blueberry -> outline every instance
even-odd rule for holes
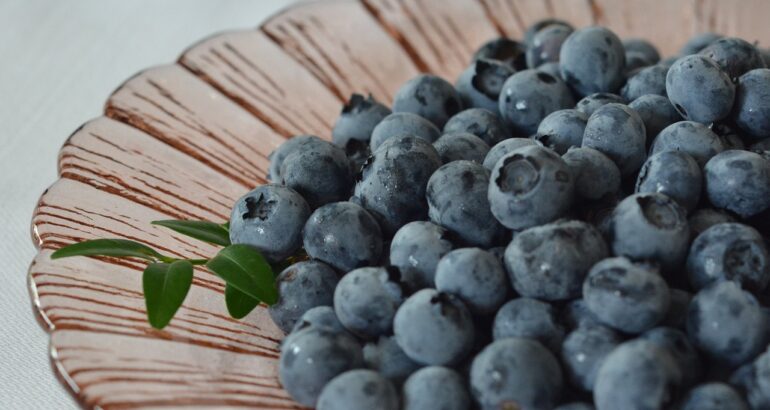
[[[644,124],[641,118],[636,112],[624,105],[615,103],[611,103],[602,106],[595,111],[588,119],[583,138],[582,146],[596,149],[606,155],[615,162],[621,172],[621,176],[628,176],[638,171],[646,157],[646,133]]]
[[[720,138],[710,129],[702,124],[691,121],[679,121],[668,126],[661,131],[653,141],[650,154],[654,154],[665,151],[682,151],[692,156],[698,163],[701,166],[705,165],[712,157],[724,150],[724,146]]]
[[[281,272],[276,279],[276,283],[279,293],[279,298],[277,303],[269,307],[268,311],[274,323],[285,332],[289,331],[306,311],[317,306],[330,306],[333,302],[334,289],[338,281],[336,272],[329,266],[319,261],[312,260],[295,263]]]
[[[713,60],[724,71],[728,74],[729,78],[734,79],[738,78],[748,71],[759,68],[765,68],[765,63],[758,49],[750,43],[742,39],[731,37],[717,39],[701,50],[699,54],[703,55]]]
[[[622,257],[616,257],[603,260],[595,265],[590,271],[583,287],[583,297],[591,313],[603,323],[614,328],[627,333],[637,334],[651,328],[661,321],[665,316],[669,306],[669,289],[665,282],[656,271],[642,265],[633,263]]]
[[[586,391],[592,391],[598,371],[608,354],[623,341],[621,336],[612,329],[596,323],[590,323],[580,326],[568,334],[562,343],[560,355],[564,370],[574,386]]]
[[[561,300],[570,299],[580,296],[582,284],[590,268],[596,263],[609,256],[608,247],[598,230],[586,222],[562,220],[556,222],[527,229],[517,234],[511,242],[505,252],[505,263],[512,283],[517,292],[523,296],[549,300]]]
[[[594,26],[577,30],[569,36],[562,46],[560,53],[560,64],[562,76],[566,83],[581,96],[599,92],[616,92],[624,81],[625,51],[619,38],[611,31],[602,27]]]
[[[367,98],[359,94],[352,94],[347,103],[343,106],[342,111],[336,122],[332,131],[332,141],[337,145],[346,149],[351,141],[355,141],[368,145],[375,126],[391,113],[390,109],[377,101],[370,95]]]
[[[630,52],[634,52],[643,54],[647,60],[649,60],[652,64],[656,64],[660,59],[660,55],[658,51],[654,45],[648,41],[643,39],[637,38],[622,40],[622,44],[627,55]]]
[[[480,314],[492,313],[503,304],[509,292],[508,278],[499,259],[487,251],[477,248],[462,248],[447,253],[437,264],[435,277],[436,289],[442,292],[452,293],[460,298],[473,313]]]
[[[310,257],[323,261],[341,271],[346,272],[361,267],[374,265],[379,259],[382,252],[382,235],[375,219],[363,207],[351,202],[339,202],[326,205],[316,210],[307,221],[303,230],[304,248]]]
[[[652,94],[666,97],[666,83],[665,83],[668,67],[658,64],[643,68],[632,75],[621,89],[621,96],[628,101],[632,101],[644,95]]]
[[[500,118],[497,114],[497,104],[495,103],[494,111],[478,108],[470,108],[460,112],[452,117],[445,125],[443,131],[445,134],[452,133],[465,132],[475,135],[480,138],[489,145],[494,145],[509,138],[509,132]]]
[[[707,229],[697,236],[690,249],[687,261],[687,272],[692,286],[698,290],[716,281],[727,280],[736,281],[746,288],[755,291],[763,291],[770,281],[770,254],[760,233],[750,226],[738,223],[720,223]]]
[[[731,111],[735,95],[735,87],[729,76],[711,59],[702,55],[690,55],[679,59],[669,68],[666,79],[666,91],[669,98],[679,113],[686,119],[706,124],[725,118]]]
[[[381,336],[377,342],[370,342],[365,345],[363,349],[364,360],[368,368],[376,371],[383,376],[391,380],[394,384],[399,385],[414,372],[420,368],[420,365],[416,363],[408,357],[398,345],[393,336]]]
[[[491,171],[499,160],[501,158],[510,152],[521,147],[531,145],[538,145],[538,142],[529,138],[509,138],[498,143],[491,148],[484,160],[483,164],[485,168]]]
[[[489,41],[483,44],[473,55],[472,61],[476,61],[480,59],[488,59],[500,61],[515,70],[522,70],[527,68],[526,63],[526,49],[525,45],[514,40],[503,37],[501,37]]]
[[[651,66],[655,63],[647,57],[645,54],[637,51],[627,51],[625,54],[625,63],[623,72],[626,79],[632,77],[644,68]]]
[[[310,327],[299,331],[287,338],[281,348],[281,354],[279,364],[279,377],[281,385],[294,400],[304,406],[315,406],[321,391],[327,383],[338,375],[349,370],[363,367],[363,357],[361,347],[355,339],[347,333],[331,332],[323,329]]]
[[[630,410],[640,410],[668,408],[674,396],[674,392],[678,385],[681,378],[680,370],[674,360],[668,352],[651,341],[643,339],[636,339],[621,344],[606,357],[599,370],[594,387],[593,396],[597,410],[625,409]]]
[[[666,316],[660,324],[663,326],[671,327],[684,330],[686,321],[687,311],[693,295],[685,290],[671,288],[670,291],[670,304]]]
[[[493,326],[493,336],[495,341],[507,338],[524,338],[536,340],[555,353],[559,352],[565,333],[564,328],[557,322],[555,311],[552,306],[545,302],[529,298],[516,298],[506,303],[499,310],[495,316]]]
[[[548,62],[550,63],[545,63],[537,67],[537,70],[548,74],[555,77],[559,77],[561,76],[560,71],[560,67],[558,63],[554,62]]]
[[[735,218],[726,212],[711,208],[701,208],[692,213],[688,219],[688,225],[690,226],[691,236],[693,240],[704,231],[713,226],[721,223],[736,222]]]
[[[346,199],[350,196],[353,182],[353,177],[350,162],[344,150],[330,143],[308,145],[291,153],[284,158],[280,170],[280,179],[281,183],[293,189],[303,196],[309,205],[314,209],[325,204]]]
[[[553,18],[548,18],[539,20],[532,24],[527,27],[524,34],[524,43],[528,45],[531,44],[536,34],[540,31],[550,26],[555,25],[563,26],[570,29],[574,29],[572,25],[568,22],[564,20]]]
[[[635,193],[646,193],[655,192],[663,194],[678,202],[687,211],[693,210],[699,202],[702,186],[702,174],[698,163],[687,153],[680,151],[663,151],[649,157],[639,172],[636,184]]]
[[[472,403],[465,382],[459,373],[449,368],[437,366],[427,366],[413,373],[406,381],[403,387],[403,410],[468,410]]]
[[[434,287],[434,281],[436,266],[441,258],[453,248],[453,244],[448,238],[448,233],[446,229],[431,222],[417,221],[404,225],[394,236],[390,249],[390,263],[400,270],[404,284],[413,291],[428,287]]]
[[[610,230],[610,243],[614,254],[628,257],[635,260],[650,260],[661,264],[664,270],[675,270],[683,265],[686,257],[689,243],[689,231],[685,210],[672,199],[665,195],[658,193],[640,193],[629,196],[618,204],[612,215]]]
[[[235,203],[230,217],[229,236],[232,244],[245,244],[255,247],[271,262],[281,261],[295,253],[302,246],[302,228],[310,214],[310,209],[307,203],[300,194],[290,188],[278,185],[264,185],[254,189],[242,197]]]
[[[682,120],[682,118],[668,99],[664,96],[651,94],[646,94],[636,99],[629,104],[629,108],[633,109],[640,117],[645,125],[646,137],[646,145],[650,146],[657,135],[665,128],[672,124]]]
[[[503,85],[507,78],[514,74],[515,71],[508,65],[496,60],[484,59],[478,59],[471,63],[469,67],[461,73],[456,82],[455,87],[465,107],[472,107],[485,109],[494,112],[498,112],[498,101]]]
[[[750,410],[744,399],[734,388],[727,384],[715,382],[700,385],[690,390],[684,398],[679,406],[680,410]]]
[[[560,154],[564,154],[569,148],[581,146],[583,136],[588,116],[581,112],[574,109],[566,109],[555,111],[544,118],[538,127],[537,134],[533,137],[545,146],[552,149]]]
[[[332,379],[324,388],[318,400],[317,410],[358,410],[362,409],[377,410],[399,410],[399,396],[393,384],[375,371],[363,369],[348,371]]]
[[[693,299],[688,309],[687,331],[691,341],[702,351],[714,359],[734,366],[742,364],[759,353],[765,345],[766,320],[757,301],[750,293],[743,291],[737,283],[730,281],[714,283],[700,290]]]
[[[707,32],[696,35],[690,38],[680,51],[680,55],[684,56],[692,54],[696,54],[713,42],[723,37],[722,35],[715,33]]]
[[[296,322],[291,332],[290,336],[299,332],[304,329],[311,328],[318,328],[333,333],[346,333],[347,331],[339,321],[331,305],[317,306],[306,311]]]
[[[352,271],[343,276],[336,288],[333,297],[335,312],[341,323],[351,332],[363,338],[372,339],[390,333],[393,319],[398,308],[403,301],[404,295],[399,283],[400,276],[395,269],[389,270],[382,267],[364,267]]]
[[[657,344],[661,348],[666,349],[671,355],[681,372],[681,387],[687,387],[694,385],[701,377],[701,364],[699,355],[688,339],[687,335],[681,330],[668,327],[657,327],[647,331],[639,337]]]
[[[535,133],[540,122],[550,113],[558,110],[573,107],[575,103],[570,90],[563,81],[559,78],[538,70],[530,69],[515,73],[506,80],[499,98],[499,109],[502,117],[510,128],[514,135],[527,136]]]
[[[572,330],[587,325],[599,325],[600,323],[598,319],[590,311],[587,305],[583,299],[575,299],[566,305],[562,311],[559,319],[567,328]]]
[[[453,133],[444,134],[433,144],[441,159],[444,164],[454,161],[463,160],[473,161],[481,165],[490,148],[482,139],[470,133],[464,132]]]
[[[472,317],[466,306],[455,296],[432,289],[424,289],[417,292],[407,299],[398,310],[393,323],[394,332],[397,343],[412,360],[425,365],[444,365],[458,363],[469,351],[473,344],[474,338],[474,326]]]
[[[770,104],[767,102],[770,101],[770,69],[763,69],[750,70],[740,77],[737,84],[735,104],[732,117],[740,128],[754,138],[766,138],[770,137]]]
[[[598,200],[612,194],[618,192],[621,182],[620,170],[611,159],[596,149],[584,147],[575,147],[570,149],[561,156],[568,166],[572,174],[575,181],[575,193],[577,197],[589,200]]]
[[[721,153],[709,160],[704,169],[706,191],[710,201],[715,207],[725,209],[736,213],[744,218],[759,214],[770,207],[770,161],[758,154],[752,152],[739,150],[729,150]]]
[[[440,128],[444,126],[448,119],[462,109],[461,98],[453,86],[445,80],[437,76],[429,74],[421,74],[406,82],[396,93],[393,102],[393,112],[410,112],[421,116]]]
[[[371,136],[371,150],[374,151],[387,140],[393,137],[398,137],[407,135],[411,135],[432,143],[440,137],[441,132],[433,123],[418,115],[406,112],[397,112],[389,115],[382,120],[374,129]]]
[[[552,24],[544,27],[535,34],[530,42],[527,42],[528,46],[526,54],[527,64],[529,68],[536,68],[545,63],[554,62],[558,62],[560,50],[562,45],[566,39],[573,31],[572,27],[561,24]]]
[[[562,374],[558,361],[548,350],[539,343],[530,339],[516,338],[506,338],[491,343],[474,358],[471,368],[470,381],[472,393],[482,410],[502,409],[512,406],[534,410],[543,410],[552,409],[558,402],[563,387]]]
[[[268,175],[270,181],[276,183],[281,182],[281,167],[286,157],[295,152],[315,149],[313,147],[323,146],[328,143],[316,136],[308,135],[299,135],[288,139],[272,152],[269,157],[270,161],[270,165]]]
[[[426,194],[429,207],[429,216],[431,220],[449,230],[464,243],[476,246],[489,247],[499,241],[503,234],[503,227],[492,215],[486,193],[489,183],[490,174],[488,170],[477,163],[466,161],[453,161],[439,168],[431,177],[428,182]]]
[[[731,384],[738,385],[745,391],[745,395],[752,409],[765,409],[770,408],[770,349],[761,354],[751,363],[738,370],[737,375],[741,377],[731,379]]]
[[[523,229],[552,221],[564,214],[572,203],[574,188],[574,182],[567,164],[552,150],[538,146],[526,146],[508,153],[498,161],[492,172],[488,192],[488,197],[493,215],[505,226],[511,229]]]
[[[377,149],[362,169],[361,175],[355,189],[355,196],[360,203],[378,219],[386,236],[390,236],[403,225],[411,221],[427,219],[427,204],[425,195],[428,179],[441,164],[441,159],[433,146],[426,141],[412,136],[392,137]]]
[[[575,108],[590,117],[597,109],[607,104],[613,103],[624,104],[627,102],[623,97],[615,94],[601,92],[603,93],[594,93],[584,97],[577,102]]]

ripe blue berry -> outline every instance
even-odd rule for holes
[[[415,221],[405,225],[395,233],[390,246],[390,263],[399,269],[404,284],[412,291],[435,286],[434,280],[436,267],[440,259],[447,253],[453,249],[453,244],[448,238],[448,233],[446,229],[431,222],[423,221]]]
[[[737,84],[735,104],[732,117],[740,128],[749,135],[755,138],[766,138],[770,137],[770,93],[770,69],[762,69],[750,70],[740,77]]]
[[[573,385],[585,391],[592,391],[598,371],[608,354],[623,341],[621,336],[611,328],[595,323],[589,322],[578,327],[566,336],[561,346],[560,355],[565,372]]]
[[[740,393],[728,384],[715,382],[700,385],[690,390],[682,401],[679,408],[682,410],[749,410],[748,405]]]
[[[526,55],[527,64],[529,68],[536,68],[546,63],[559,61],[559,57],[561,46],[567,38],[573,31],[571,27],[561,24],[552,24],[544,27],[536,33],[528,44]]]
[[[570,35],[562,45],[559,60],[563,79],[577,94],[584,96],[599,92],[616,92],[624,81],[625,51],[619,38],[612,32],[605,28],[594,26],[577,30]]]
[[[706,191],[710,202],[716,207],[731,211],[745,218],[761,213],[770,207],[770,161],[757,153],[739,150],[729,150],[721,153],[709,160],[704,169]]]
[[[624,177],[637,172],[646,158],[646,133],[644,123],[637,113],[624,104],[610,103],[600,107],[588,118],[582,142],[582,147],[594,148],[606,155],[615,162]]]
[[[483,166],[490,171],[494,168],[495,164],[504,156],[508,153],[519,148],[530,145],[538,145],[538,142],[533,139],[527,138],[509,138],[498,143],[491,148],[484,159]]]
[[[724,71],[728,74],[730,79],[735,79],[741,76],[748,71],[759,68],[765,68],[764,60],[756,47],[750,43],[740,38],[729,37],[717,39],[701,50],[699,54],[703,55],[711,59]]]
[[[515,70],[506,64],[497,60],[483,59],[479,59],[471,63],[471,64],[459,77],[455,85],[457,92],[461,98],[465,107],[472,107],[484,109],[494,112],[498,112],[498,99],[503,86],[507,78],[514,74]]]
[[[435,282],[437,291],[451,293],[457,296],[466,304],[470,311],[476,314],[485,314],[494,312],[502,305],[508,295],[510,287],[507,276],[500,261],[492,254],[479,248],[463,248],[451,251],[441,258],[436,268]]]
[[[621,179],[620,170],[611,159],[596,149],[585,147],[573,147],[563,154],[562,158],[568,166],[572,174],[575,181],[575,195],[579,198],[591,201],[600,199],[616,193],[620,189]]]
[[[657,64],[643,68],[632,75],[621,89],[620,93],[623,98],[628,101],[632,101],[644,95],[652,94],[666,97],[666,83],[665,83],[668,67]]]
[[[633,100],[628,106],[636,112],[644,123],[647,138],[646,141],[647,146],[650,146],[657,135],[665,128],[672,124],[682,120],[681,116],[676,110],[667,97],[661,95],[647,94]]]
[[[723,37],[722,35],[715,33],[710,32],[706,32],[694,36],[689,39],[685,45],[681,48],[680,53],[683,56],[694,54],[699,52],[713,42]]]
[[[395,384],[399,385],[421,366],[409,358],[398,345],[393,336],[382,336],[375,342],[370,342],[365,345],[363,349],[364,360],[368,368],[378,372]]]
[[[691,121],[681,121],[672,124],[663,129],[657,136],[652,143],[651,154],[654,154],[665,151],[682,151],[692,156],[698,163],[702,167],[714,156],[724,150],[724,146],[722,140],[710,129],[702,124]]]
[[[522,70],[527,68],[525,55],[526,51],[525,45],[516,41],[504,37],[500,37],[489,41],[483,44],[473,55],[472,61],[476,61],[482,59],[488,59],[500,61],[515,70]]]
[[[332,141],[337,145],[347,149],[352,140],[364,145],[368,145],[374,128],[386,117],[391,114],[391,110],[386,106],[378,102],[370,94],[367,98],[359,94],[352,94],[347,103],[343,106],[342,111],[336,122],[332,131]]]
[[[288,139],[280,145],[269,155],[270,165],[268,175],[269,180],[274,183],[280,183],[281,179],[281,167],[286,157],[295,152],[314,149],[314,147],[322,146],[329,143],[316,136],[308,135],[298,135]]]
[[[680,384],[683,387],[688,387],[693,385],[702,377],[701,370],[701,359],[698,353],[690,342],[687,335],[681,330],[668,327],[657,327],[647,331],[640,336],[641,339],[649,340],[669,352],[679,368],[682,376]]]
[[[373,129],[370,142],[372,151],[374,151],[387,140],[393,137],[397,137],[407,135],[411,135],[432,143],[440,137],[440,130],[433,123],[418,115],[406,112],[397,112],[389,115],[379,122]]]
[[[427,366],[413,373],[405,382],[403,388],[403,410],[468,410],[471,405],[470,395],[465,382],[460,374],[449,368],[437,366]]]
[[[735,87],[728,74],[723,71],[712,59],[702,55],[691,55],[678,59],[669,69],[666,79],[666,91],[669,98],[679,113],[686,119],[704,124],[708,124],[724,118],[729,114],[732,108],[735,95]]]
[[[410,112],[418,115],[430,121],[439,128],[443,127],[447,120],[462,109],[462,103],[459,95],[453,86],[445,80],[437,76],[429,74],[421,74],[406,82],[395,94],[393,104],[393,112]]]
[[[399,282],[400,276],[395,269],[391,270],[381,267],[364,267],[352,271],[343,276],[334,292],[333,301],[336,314],[342,324],[351,332],[363,338],[372,339],[390,333],[394,316],[404,298]]]
[[[446,134],[450,133],[465,132],[475,135],[491,146],[509,138],[509,131],[500,118],[497,113],[497,102],[495,101],[494,111],[487,110],[482,108],[470,108],[460,112],[453,116],[445,125],[443,131]]]
[[[464,160],[473,161],[479,164],[483,162],[490,148],[482,139],[470,133],[464,132],[452,133],[442,135],[433,145],[444,164],[454,161]]]
[[[528,136],[535,133],[540,122],[551,112],[573,107],[575,103],[570,90],[563,81],[559,78],[538,70],[530,69],[515,73],[506,80],[499,98],[499,109],[502,117],[510,128],[514,136]]]
[[[564,328],[557,322],[554,308],[547,303],[532,298],[517,298],[508,302],[500,308],[495,316],[493,326],[493,336],[494,340],[516,337],[536,340],[554,352],[559,352],[565,332]]]
[[[595,111],[602,106],[612,103],[624,104],[628,103],[624,98],[618,95],[610,93],[601,92],[599,93],[594,93],[586,96],[577,102],[575,108],[590,117],[593,113]]]
[[[336,272],[329,266],[319,261],[311,260],[299,262],[290,266],[280,273],[276,279],[279,296],[278,302],[269,307],[268,311],[274,323],[285,332],[289,331],[306,311],[317,306],[331,306],[335,287],[338,281]]]
[[[624,49],[627,55],[631,52],[640,53],[649,61],[653,64],[655,64],[660,61],[660,54],[653,44],[646,40],[638,38],[630,38],[622,41]]]
[[[689,211],[693,210],[699,202],[702,186],[702,174],[698,163],[687,153],[680,151],[663,151],[649,157],[638,174],[635,192],[640,193],[655,192],[663,194],[676,201],[685,209]]]
[[[558,153],[563,155],[569,148],[581,146],[584,132],[588,118],[588,116],[581,112],[574,109],[566,109],[555,111],[544,118],[538,127],[537,132],[534,137],[537,140],[544,146],[552,149]]]
[[[333,379],[324,387],[318,400],[317,410],[358,410],[362,409],[379,410],[399,410],[399,400],[397,392],[392,383],[375,371],[363,369],[347,371]]]

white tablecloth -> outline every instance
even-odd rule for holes
[[[84,122],[100,114],[106,97],[124,80],[144,67],[173,61],[184,48],[205,36],[220,30],[254,27],[263,19],[292,1],[285,0],[0,0],[0,223],[0,259],[2,266],[0,274],[0,409],[59,409],[76,408],[75,403],[53,375],[48,356],[48,337],[34,319],[26,286],[26,271],[34,253],[29,234],[29,220],[38,196],[55,179],[57,151],[68,135]]]

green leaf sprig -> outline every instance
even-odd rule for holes
[[[220,224],[206,221],[160,220],[151,223],[172,230],[180,234],[223,247],[215,256],[209,259],[180,259],[164,255],[142,243],[123,239],[100,239],[84,241],[60,248],[51,255],[52,259],[80,256],[130,258],[140,259],[149,262],[141,277],[148,321],[153,328],[162,329],[168,324],[182,305],[192,285],[194,265],[203,265],[225,281],[225,303],[230,316],[237,319],[243,318],[262,302],[268,305],[276,304],[278,297],[274,270],[280,270],[305,256],[291,257],[273,267],[258,250],[250,246],[229,243],[229,223]]]

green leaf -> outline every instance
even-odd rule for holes
[[[272,268],[259,251],[247,245],[235,244],[223,249],[205,265],[217,275],[238,290],[269,305],[276,303],[278,298],[278,294],[274,280]]]
[[[168,324],[182,304],[191,286],[193,278],[193,266],[189,261],[179,260],[170,264],[162,263],[152,263],[148,265],[143,274],[143,287],[148,318],[149,323],[155,328],[162,329]]]
[[[221,224],[205,221],[166,220],[152,221],[153,225],[163,226],[181,234],[192,237],[199,240],[217,245],[224,246],[230,245],[229,234],[228,230],[224,228]]]
[[[81,242],[66,246],[57,250],[51,255],[51,259],[56,259],[75,256],[96,256],[119,257],[135,257],[150,260],[156,260],[162,258],[160,254],[151,248],[141,243],[123,239],[95,239]]]
[[[241,319],[250,313],[260,302],[260,300],[254,298],[240,291],[228,283],[225,288],[225,300],[228,312],[229,312],[230,316],[236,319]]]

